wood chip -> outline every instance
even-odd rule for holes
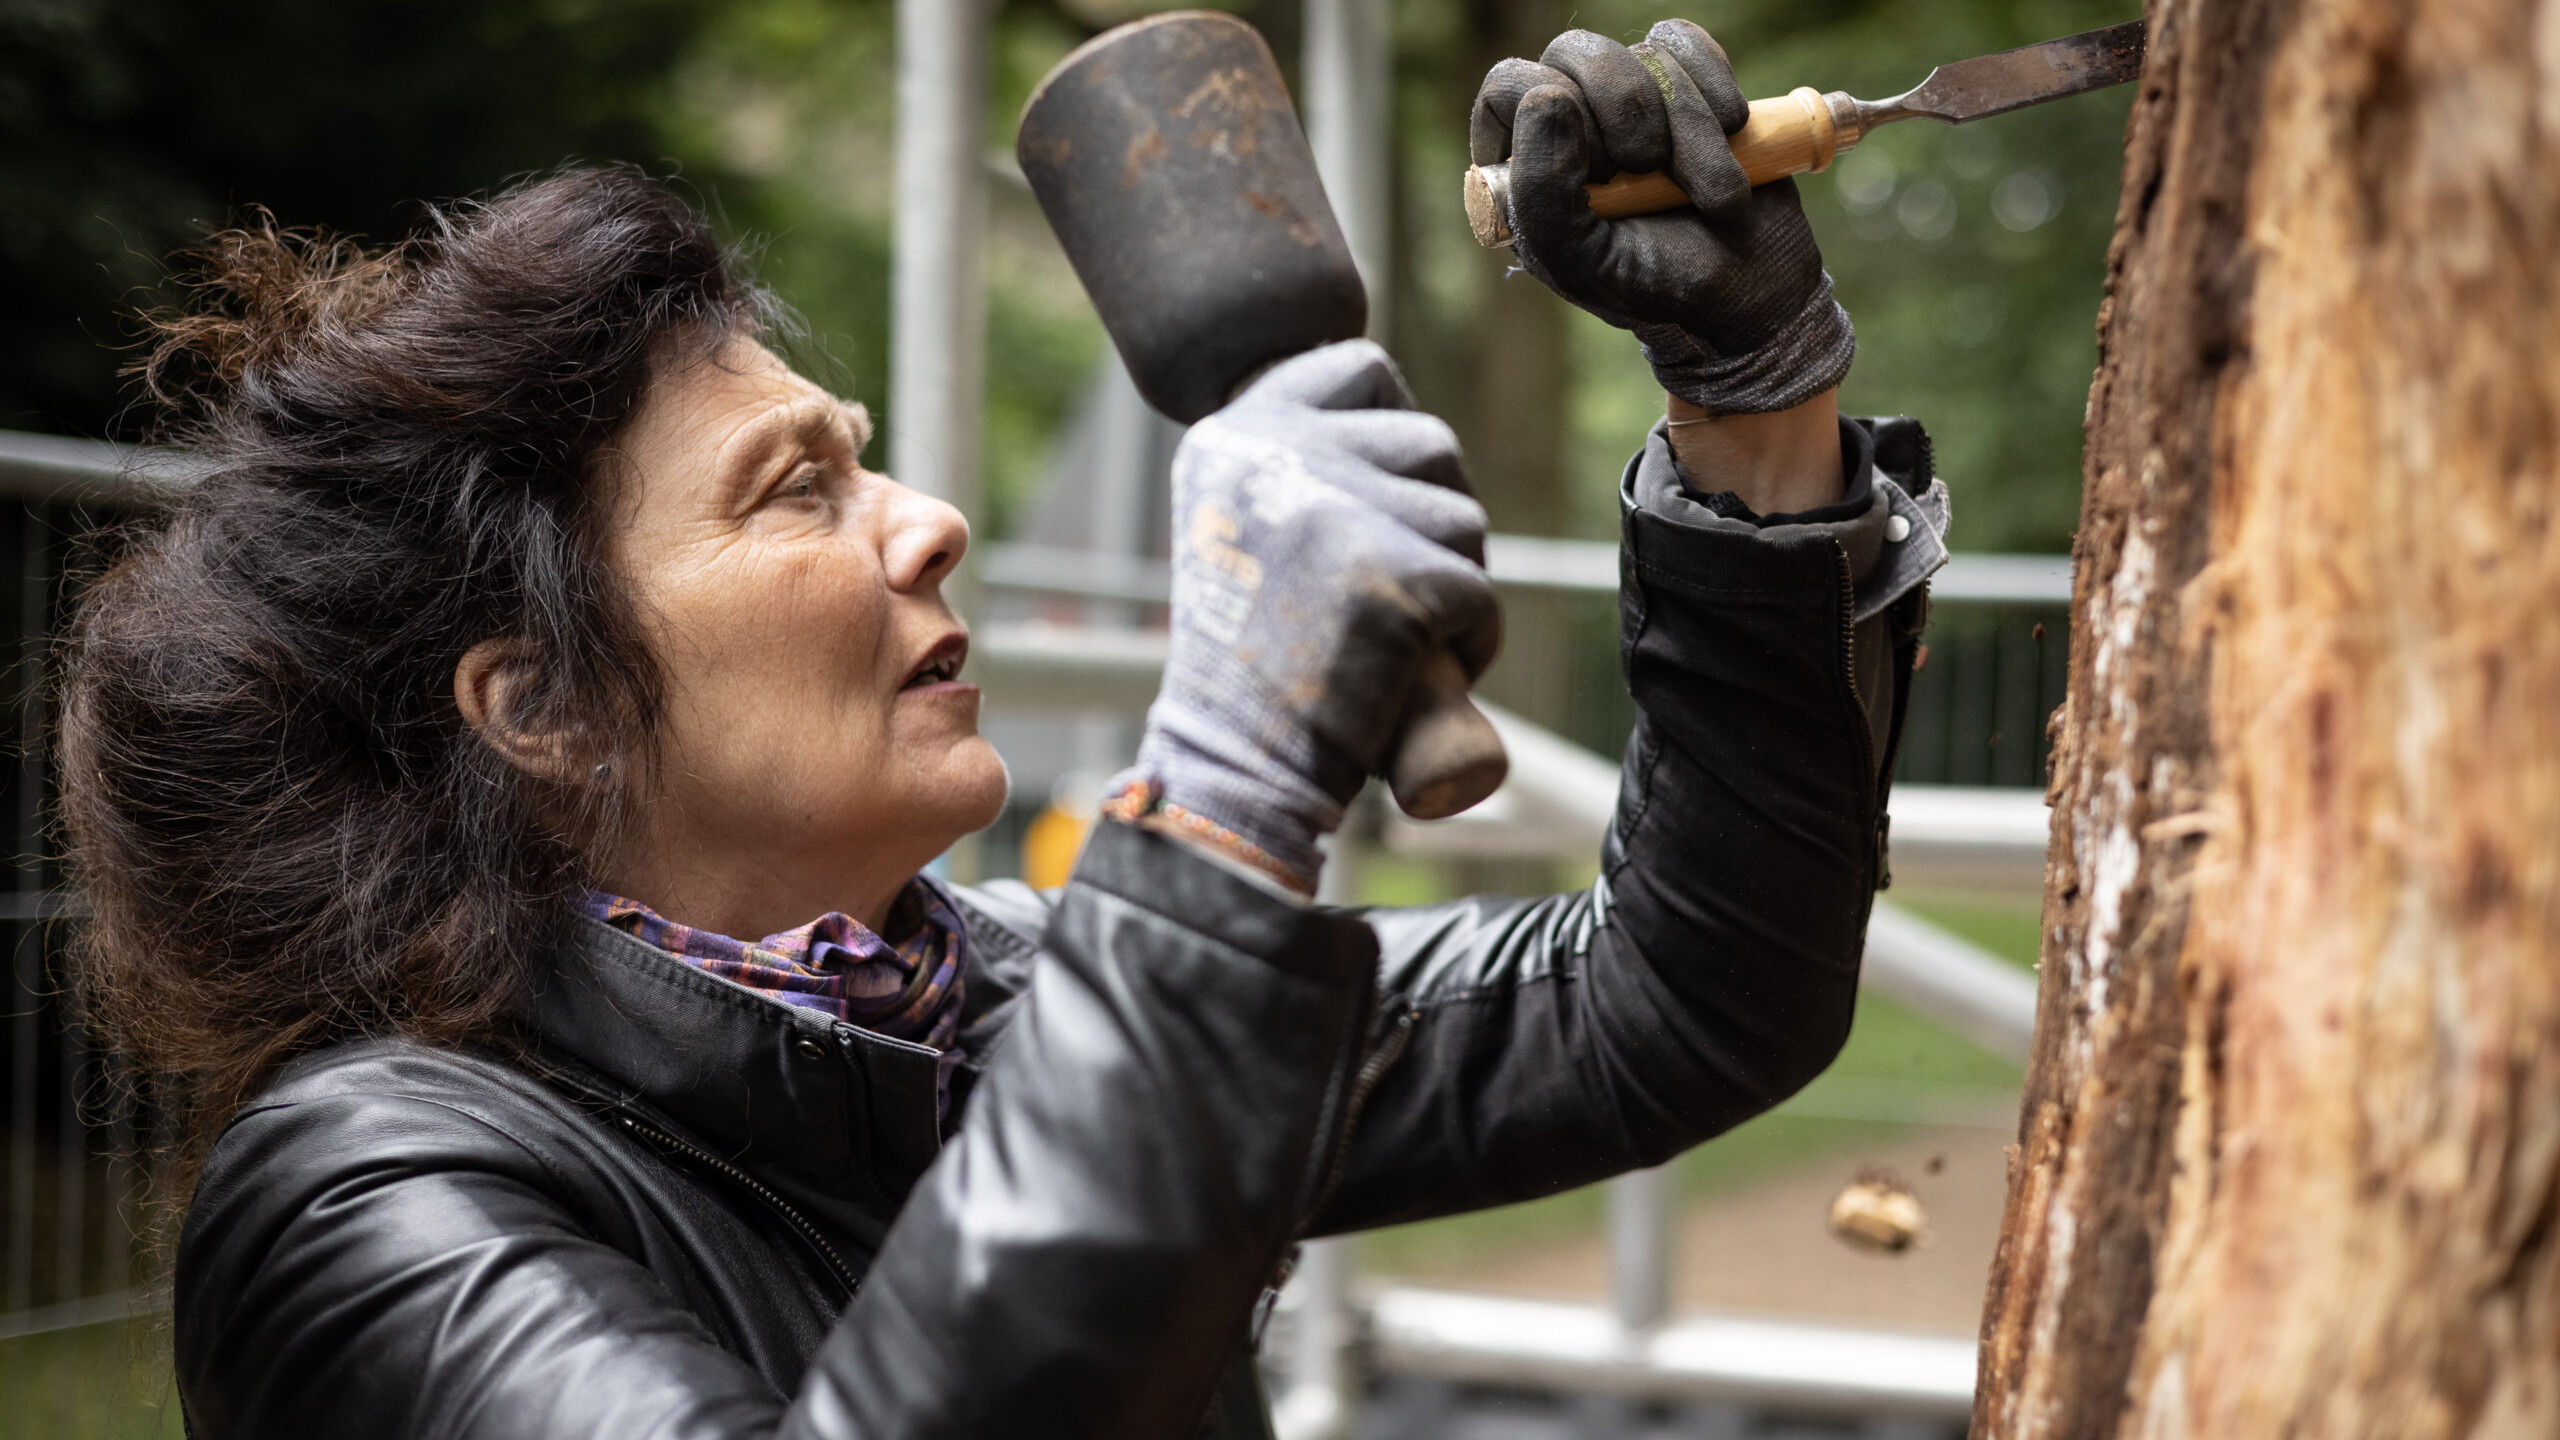
[[[1926,1232],[1926,1213],[1908,1186],[1891,1170],[1871,1167],[1860,1172],[1834,1198],[1827,1217],[1829,1230],[1851,1246],[1878,1253],[1900,1253],[1912,1247]]]

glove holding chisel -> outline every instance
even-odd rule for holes
[[[1504,60],[1487,75],[1472,116],[1470,146],[1475,164],[1510,161],[1509,222],[1520,264],[1566,299],[1637,336],[1665,392],[1716,417],[1785,411],[1840,384],[1854,354],[1854,332],[1837,302],[1792,180],[1751,187],[1728,142],[1750,116],[1723,49],[1705,30],[1686,20],[1665,20],[1632,49],[1587,31],[1569,31],[1550,44],[1539,62]],[[1693,201],[1690,207],[1609,221],[1593,215],[1582,186],[1621,173],[1667,172]]]
[[[1947,490],[1934,478],[1926,433],[1911,419],[1853,420],[1839,416],[1835,396],[1855,353],[1854,331],[1833,290],[1791,178],[1752,186],[1729,140],[1751,116],[1723,49],[1699,26],[1666,19],[1633,48],[1581,30],[1558,36],[1537,63],[1506,59],[1488,73],[1472,115],[1471,151],[1478,166],[1508,160],[1506,220],[1520,265],[1571,302],[1636,335],[1666,396],[1666,418],[1628,469],[1621,491],[1631,529],[1659,535],[1750,535],[1757,546],[1836,552],[1847,569],[1853,670],[1880,764],[1890,752],[1894,665],[1906,664],[1926,607],[1901,606],[1900,635],[1889,634],[1886,615],[1946,560]],[[1619,174],[1668,174],[1690,203],[1657,212],[1599,216],[1585,187]],[[1661,542],[1647,564],[1668,566],[1682,547]]]

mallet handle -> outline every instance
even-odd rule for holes
[[[1853,147],[1862,135],[1857,102],[1844,92],[1824,93],[1802,86],[1785,96],[1752,101],[1748,123],[1729,141],[1751,184],[1757,186],[1788,176],[1825,170],[1840,151]],[[1594,215],[1609,218],[1655,213],[1688,204],[1688,199],[1666,173],[1624,174],[1585,187]],[[1464,181],[1469,222],[1479,243],[1489,247],[1510,243],[1507,162],[1470,168]]]
[[[1507,775],[1507,755],[1496,730],[1469,698],[1467,677],[1455,656],[1444,648],[1433,652],[1423,661],[1386,777],[1398,806],[1415,819],[1440,819],[1460,813],[1493,793]]]

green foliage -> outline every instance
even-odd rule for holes
[[[1841,299],[1859,326],[1860,356],[1841,398],[1852,412],[1919,415],[1938,441],[1939,468],[1957,495],[1955,544],[1968,549],[2066,550],[2077,513],[2081,416],[2095,358],[2094,328],[2118,183],[2129,87],[1956,128],[1915,120],[1881,130],[1830,172],[1798,181]],[[1803,83],[1879,99],[1916,85],[1935,64],[2122,21],[2138,9],[2124,0],[1817,0],[1592,0],[1572,6],[1568,23],[1632,43],[1656,19],[1685,15],[1725,43],[1747,94],[1776,95]],[[1478,0],[1403,0],[1399,5],[1404,231],[1413,249],[1416,318],[1397,339],[1409,369],[1429,371],[1503,338],[1469,332],[1481,265],[1459,220],[1456,178],[1464,163],[1465,99],[1480,72],[1464,73],[1472,27],[1503,7]],[[1574,532],[1614,537],[1614,484],[1635,437],[1659,412],[1660,396],[1628,337],[1576,315],[1565,456]],[[1416,375],[1427,395],[1452,393],[1450,377]]]
[[[2042,909],[2040,899],[2034,895],[1933,894],[1905,894],[1897,890],[1894,898],[1915,914],[1970,941],[2019,968],[2032,971],[2038,963]]]
[[[757,248],[761,274],[808,316],[813,336],[802,362],[885,413],[893,166],[893,7],[885,0],[370,0],[355,5],[279,0],[0,0],[0,338],[0,427],[133,434],[116,374],[136,306],[158,302],[167,257],[257,205],[286,222],[389,240],[412,229],[422,201],[480,194],[570,160],[629,160],[688,185],[732,237]],[[989,457],[999,507],[1027,487],[1094,356],[1099,331],[1064,271],[1023,278],[1000,252],[991,302]],[[1002,134],[1032,80],[1087,31],[1049,7],[1016,6],[999,39]]]
[[[473,193],[573,157],[624,158],[673,169],[662,118],[671,104],[671,76],[718,0],[258,0],[0,0],[0,419],[0,426],[106,433],[116,416],[118,346],[131,338],[120,313],[160,279],[162,258],[250,204],[263,204],[285,221],[384,238],[405,233],[421,199]]]
[[[889,0],[79,0],[0,1],[0,426],[106,433],[117,423],[120,311],[150,297],[166,255],[253,203],[285,220],[389,238],[416,222],[418,201],[479,193],[569,159],[630,159],[685,179],[737,237],[758,243],[763,274],[810,317],[821,372],[886,416],[894,68]],[[1831,173],[1801,181],[1807,207],[1861,334],[1861,356],[1843,397],[1852,408],[1923,416],[1958,495],[1957,542],[1971,548],[2063,549],[2076,511],[2079,427],[2128,94],[2120,90],[1952,130],[1917,121],[1881,131]],[[1487,30],[1535,0],[1396,0],[1399,237],[1406,254],[1392,342],[1425,399],[1464,420],[1473,356],[1505,337],[1484,333],[1477,314],[1503,263],[1466,238],[1456,196],[1468,96],[1495,46]],[[1687,13],[1724,39],[1751,94],[1809,83],[1874,97],[1914,84],[1935,63],[2123,19],[2123,0],[1591,0],[1555,17],[1631,41],[1663,13]],[[1098,325],[1024,195],[1000,182],[990,218],[987,470],[993,532],[1029,497],[1102,342]],[[1660,398],[1626,336],[1577,315],[1562,413],[1568,529],[1597,537],[1614,534],[1613,483]],[[1021,103],[1047,66],[1102,25],[1162,6],[1135,0],[1010,0],[999,12],[989,104],[991,144],[1006,147]],[[1290,0],[1227,5],[1260,25],[1293,75],[1301,36]]]
[[[2077,514],[2082,413],[2095,363],[2095,320],[2116,204],[2129,86],[1958,127],[1913,120],[1880,130],[1828,174],[1804,182],[1807,204],[1845,303],[1861,327],[1861,356],[1842,397],[1850,409],[1920,415],[1938,442],[1939,467],[1957,496],[1955,541],[1959,548],[2066,551]],[[2026,4],[2009,8],[1936,0],[1902,4],[1824,36],[1822,52],[1801,39],[1773,47],[1814,84],[1880,97],[1917,83],[1933,64],[2128,19],[2118,0]],[[1744,71],[1782,83],[1772,64]]]
[[[175,1390],[166,1316],[104,1323],[0,1341],[0,1440],[56,1440],[60,1437],[81,1437],[85,1440],[176,1440],[186,1432]]]

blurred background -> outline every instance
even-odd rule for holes
[[[136,307],[165,302],[168,257],[254,205],[286,224],[396,240],[436,201],[476,195],[571,160],[634,160],[691,193],[810,323],[802,364],[874,410],[879,467],[907,434],[890,382],[898,170],[898,4],[861,0],[0,0],[0,429],[22,456],[71,455],[39,437],[139,443],[150,422],[119,378]],[[2129,91],[2116,90],[1965,127],[1891,126],[1801,189],[1861,345],[1843,406],[1927,422],[1974,582],[1945,584],[1898,771],[1906,794],[1953,797],[1951,843],[1927,852],[1928,819],[1898,815],[1895,902],[1981,956],[2023,972],[2035,955],[2046,715],[2059,702],[2080,438]],[[1617,476],[1663,401],[1628,337],[1570,308],[1470,240],[1459,203],[1468,107],[1484,70],[1576,24],[1630,42],[1665,15],[1696,19],[1724,42],[1749,95],[1808,85],[1878,98],[1910,87],[1940,63],[2130,18],[2125,0],[1379,0],[1361,49],[1380,82],[1375,327],[1425,404],[1457,426],[1496,532],[1529,540],[1613,542]],[[2001,1148],[2014,1127],[2017,1043],[1871,989],[1846,1056],[1801,1099],[1678,1162],[1662,1180],[1668,1312],[1778,1317],[1961,1340],[1972,1334],[2003,1188]],[[130,1225],[151,1127],[64,1018],[76,1007],[53,963],[63,905],[44,846],[41,654],[82,527],[113,507],[48,498],[29,480],[0,511],[0,601],[20,642],[19,753],[0,799],[19,820],[10,999],[0,1025],[6,1129],[0,1199],[0,1435],[177,1433],[148,1261]],[[1168,7],[1112,0],[989,3],[983,173],[984,390],[974,511],[979,629],[1031,654],[1101,630],[1143,638],[1161,623],[1162,469],[1177,431],[1137,411],[1092,312],[1008,157],[1018,108],[1044,71],[1100,28]],[[1614,758],[1633,718],[1616,670],[1614,582],[1605,549],[1513,547],[1506,651],[1483,692],[1574,753],[1547,773],[1569,812],[1580,784],[1605,812],[1607,777],[1572,756]],[[1599,1303],[1611,1292],[1609,1198],[1598,1190],[1366,1238],[1342,1257],[1360,1294],[1396,1286]],[[945,862],[960,877],[1063,878],[1102,780],[1136,741],[1127,703],[999,703],[988,722],[1016,777],[1006,818]],[[1347,840],[1337,899],[1406,904],[1489,888],[1523,894],[1590,883],[1597,850],[1531,793],[1471,839],[1431,839],[1372,810]],[[1374,1386],[1367,1425],[1380,1433],[1539,1433],[1671,1426],[1738,1435],[1887,1433],[1893,1415],[1659,1405],[1604,1413],[1444,1376]],[[1911,1252],[1869,1255],[1826,1233],[1823,1213],[1845,1179],[1878,1164],[1895,1169],[1928,1209],[1928,1236]],[[1301,96],[1310,4],[1261,0],[1222,6],[1260,26]]]

